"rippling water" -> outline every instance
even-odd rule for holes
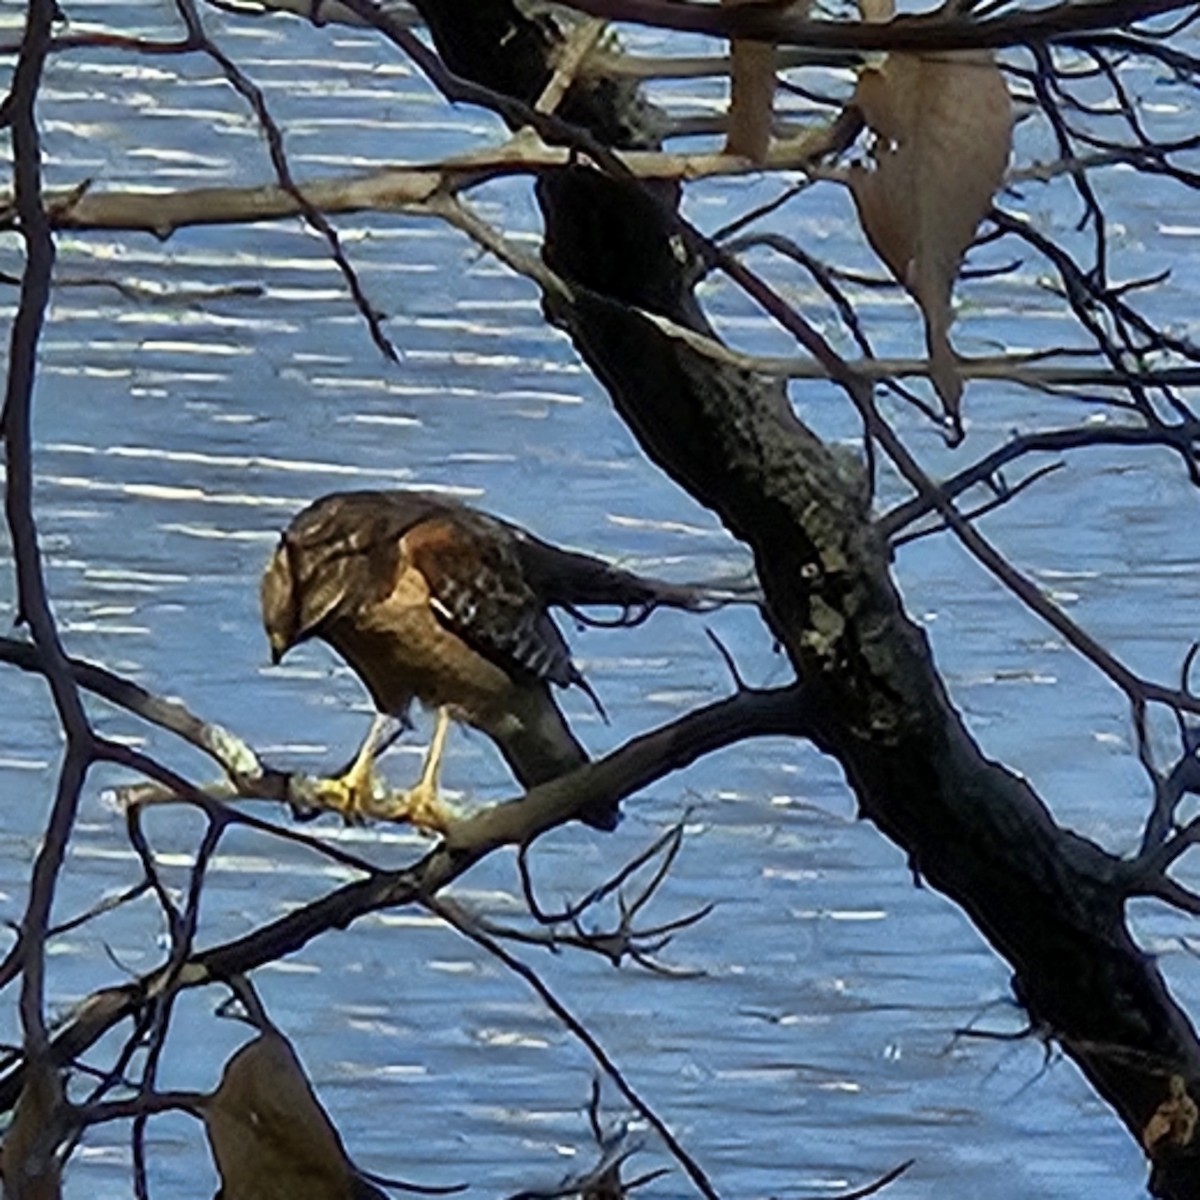
[[[359,683],[320,646],[271,670],[257,617],[256,578],[276,530],[297,507],[329,489],[401,485],[449,487],[557,539],[680,579],[740,569],[745,559],[713,521],[645,462],[566,342],[541,321],[536,294],[450,230],[426,219],[361,217],[338,221],[345,245],[403,358],[393,367],[376,354],[320,241],[295,223],[180,232],[164,244],[146,236],[63,235],[36,406],[39,517],[55,605],[68,646],[233,727],[275,760],[310,767],[342,761],[365,729],[369,707]],[[638,797],[615,837],[562,830],[539,847],[535,865],[548,898],[580,888],[690,811],[686,845],[655,912],[664,919],[715,901],[714,913],[666,955],[701,978],[663,980],[571,953],[535,961],[729,1196],[821,1196],[861,1183],[910,1156],[917,1166],[887,1194],[1086,1197],[1135,1194],[1144,1175],[1140,1153],[1070,1066],[1037,1046],[955,1037],[959,1027],[1017,1030],[1006,971],[956,909],[913,883],[900,852],[859,822],[838,770],[802,747],[773,742],[726,751]],[[371,1170],[440,1184],[470,1179],[486,1194],[553,1182],[591,1160],[584,1116],[592,1064],[521,983],[434,922],[406,911],[376,916],[258,974],[267,1007],[294,1041],[355,1156]],[[1148,801],[1121,699],[949,542],[933,539],[903,550],[897,568],[912,612],[927,625],[954,694],[987,751],[1029,775],[1065,823],[1123,853],[1133,848]],[[987,524],[998,542],[1136,669],[1170,678],[1196,630],[1195,498],[1167,455],[1086,453]],[[255,124],[205,60],[84,51],[54,59],[41,103],[51,183],[160,189],[269,181],[271,167]],[[489,115],[443,106],[403,60],[365,32],[207,15],[224,46],[265,89],[299,177],[475,148],[500,136]],[[726,671],[702,632],[706,623],[731,647],[751,682],[783,682],[787,669],[749,615],[725,612],[703,620],[663,613],[638,633],[587,631],[574,638],[578,657],[614,718],[604,727],[578,695],[564,702],[594,752],[728,690]],[[11,672],[0,692],[0,917],[20,917],[27,867],[46,814],[60,741],[44,688]],[[238,936],[344,878],[301,849],[234,830],[214,865],[205,898],[202,945]],[[157,908],[145,900],[52,945],[51,1002],[62,1011],[92,989],[155,966],[164,950]],[[137,878],[137,864],[102,790],[120,777],[93,773],[59,902],[65,916]],[[1151,200],[1119,173],[1104,182],[1123,214],[1115,241],[1121,273],[1147,274],[1195,233],[1191,208],[1165,188]],[[1062,324],[1053,297],[1031,308],[1028,289],[1041,267],[1028,262],[1017,281],[972,290],[958,339],[966,351],[1034,344]],[[245,1031],[211,1017],[217,994],[183,997],[162,1084],[209,1087]],[[1077,420],[1078,406],[983,385],[968,394],[972,454],[1016,428]],[[817,190],[776,217],[778,226],[839,261],[875,269],[840,195]],[[199,1130],[182,1117],[152,1123],[155,1195],[204,1195],[212,1174]],[[118,1128],[93,1132],[68,1173],[68,1196],[127,1195],[128,1149]],[[1185,1003],[1200,1011],[1200,972],[1180,941],[1191,927],[1150,908],[1136,919]],[[704,295],[732,342],[755,353],[792,353],[787,340],[726,285],[710,282]],[[509,792],[489,745],[457,731],[445,775],[450,791],[489,800]],[[777,190],[779,182],[713,182],[688,197],[692,216],[710,230]],[[170,4],[71,4],[76,22],[176,37]],[[457,895],[495,914],[516,911],[512,862],[498,855],[470,874]],[[158,810],[149,822],[169,879],[182,885],[198,826],[188,814]],[[878,295],[865,302],[883,353],[914,353],[920,336],[909,305]],[[415,834],[309,827],[387,865],[408,862],[422,847]],[[477,193],[482,212],[520,234],[538,229],[527,186],[508,182]],[[97,722],[203,778],[208,768],[187,751],[97,704]],[[849,439],[855,427],[831,388],[797,385],[797,404],[823,431]],[[1159,312],[1197,312],[1194,276],[1183,268],[1148,304]],[[720,89],[701,81],[666,88],[680,108],[713,112]],[[834,325],[809,283],[770,266],[790,297]],[[1033,192],[1029,210],[1066,230],[1075,213]],[[388,759],[393,778],[417,771],[420,737]],[[913,442],[938,471],[957,461],[919,430]],[[1164,89],[1161,118],[1167,131],[1186,122]],[[0,240],[0,268],[19,270],[15,240]],[[651,1189],[661,1196],[688,1191],[677,1172]],[[5,562],[0,594],[11,614],[12,574]],[[646,1135],[645,1168],[664,1158]]]

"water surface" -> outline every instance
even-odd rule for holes
[[[433,486],[452,489],[554,538],[678,580],[742,569],[746,558],[709,517],[645,461],[566,341],[542,322],[535,291],[437,222],[409,217],[339,219],[343,241],[403,360],[390,366],[374,350],[321,241],[295,222],[151,236],[63,234],[36,406],[38,512],[54,602],[68,646],[235,729],[274,760],[313,768],[343,760],[366,728],[369,704],[355,677],[317,645],[270,669],[257,615],[257,577],[280,524],[310,498],[341,487]],[[860,822],[838,769],[806,748],[774,740],[720,753],[639,796],[614,837],[564,829],[539,846],[535,866],[547,901],[578,891],[688,813],[687,843],[653,913],[664,920],[713,901],[715,910],[665,955],[700,978],[664,979],[577,954],[530,956],[728,1196],[824,1196],[863,1183],[909,1156],[918,1162],[891,1197],[1137,1195],[1144,1175],[1140,1152],[1070,1065],[1039,1045],[955,1036],[959,1029],[1019,1030],[1004,968],[957,909],[914,883],[901,853]],[[377,1172],[435,1183],[472,1182],[481,1195],[549,1184],[592,1161],[584,1115],[593,1064],[521,982],[434,921],[406,911],[375,916],[257,974],[261,991],[361,1163]],[[1029,776],[1064,823],[1122,853],[1134,848],[1148,802],[1121,698],[948,540],[931,538],[902,551],[896,567],[912,613],[927,626],[953,694],[987,752]],[[1195,501],[1175,461],[1162,454],[1091,452],[988,521],[988,534],[1135,669],[1169,680],[1196,631]],[[52,184],[162,189],[271,180],[257,126],[204,59],[64,53],[49,66],[41,110]],[[443,106],[406,62],[365,32],[206,15],[223,44],[266,91],[298,177],[443,155],[496,141],[500,127],[485,113]],[[613,717],[606,727],[578,694],[563,703],[595,753],[730,690],[726,669],[702,632],[711,626],[754,684],[784,683],[788,670],[752,614],[727,612],[704,619],[663,613],[637,633],[589,630],[573,638],[579,660]],[[43,687],[12,672],[0,692],[0,917],[20,917],[27,870],[48,806],[61,739]],[[347,878],[301,848],[238,831],[226,838],[206,888],[202,945],[234,938]],[[49,990],[55,1010],[162,959],[163,927],[154,904],[144,900],[53,944]],[[120,820],[102,794],[122,777],[94,771],[64,878],[59,911],[73,914],[138,877]],[[966,351],[1067,336],[1053,296],[1030,304],[1033,262],[1014,280],[972,290],[958,338]],[[1103,184],[1125,221],[1116,239],[1120,268],[1137,275],[1188,246],[1183,198],[1112,174]],[[213,1018],[216,991],[182,998],[162,1085],[209,1088],[245,1030]],[[775,225],[842,264],[878,270],[840,193],[817,189],[779,214]],[[1015,429],[1078,420],[1079,406],[990,385],[968,393],[972,454]],[[183,1117],[152,1123],[154,1195],[204,1196],[212,1177],[200,1131]],[[128,1195],[128,1144],[114,1127],[93,1132],[68,1172],[67,1196]],[[1192,926],[1148,906],[1136,923],[1185,1005],[1200,1012],[1200,972],[1183,942]],[[484,739],[455,733],[445,783],[466,802],[510,794],[498,760]],[[725,284],[703,289],[725,335],[751,353],[794,353],[790,341]],[[176,37],[171,5],[97,0],[70,8],[77,22]],[[737,179],[695,189],[689,214],[713,230],[782,184]],[[513,863],[499,854],[464,878],[457,897],[495,915],[517,911]],[[189,813],[161,810],[149,822],[168,880],[183,886],[199,826]],[[921,338],[911,305],[885,293],[865,301],[882,354],[914,354]],[[386,865],[408,862],[423,849],[416,834],[308,827]],[[521,236],[538,230],[528,186],[510,181],[475,196],[484,214]],[[172,741],[96,704],[97,723],[204,779],[207,766]],[[798,409],[827,434],[849,440],[856,428],[832,388],[796,385]],[[1150,308],[1195,313],[1197,282],[1185,257]],[[838,337],[811,283],[764,257],[755,260]],[[966,461],[898,411],[918,450],[937,472]],[[680,110],[715,111],[715,82],[665,88]],[[416,773],[426,726],[387,762],[398,781]],[[1036,213],[1064,231],[1075,215],[1056,201]],[[690,1190],[678,1171],[650,1189],[674,1197]],[[648,1133],[639,1168],[667,1161]],[[3,239],[0,268],[20,269],[14,239]],[[5,562],[0,594],[11,614],[12,574]],[[660,35],[636,34],[634,45],[662,50]],[[605,1109],[614,1121],[626,1111],[609,1089]],[[114,282],[163,293],[131,299]],[[12,1009],[0,1014],[0,1036],[14,1036]]]

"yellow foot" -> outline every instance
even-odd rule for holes
[[[436,787],[429,788],[419,784],[413,788],[377,804],[371,815],[399,823],[408,823],[424,833],[445,835],[454,820],[456,814],[441,800]]]
[[[438,777],[450,720],[446,709],[441,707],[438,711],[436,724],[420,779],[414,787],[396,797],[373,803],[371,815],[397,822],[407,822],[423,832],[445,834],[456,816],[439,797]]]
[[[306,803],[315,809],[338,812],[347,824],[360,824],[370,817],[376,802],[375,796],[385,790],[374,769],[374,758],[380,735],[387,723],[387,717],[376,714],[369,731],[352,764],[342,775],[335,778],[313,780]]]
[[[376,780],[373,771],[370,778],[365,784],[351,779],[348,774],[337,778],[314,780],[304,802],[306,808],[337,812],[347,825],[362,824],[372,815],[371,810],[375,803],[374,798]]]

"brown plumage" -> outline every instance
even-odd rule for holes
[[[656,606],[707,609],[728,599],[704,588],[672,585],[637,576],[591,557],[557,548],[506,522],[438,494],[415,491],[366,491],[332,494],[313,503],[290,523],[264,574],[261,593],[263,618],[275,662],[297,643],[316,636],[330,644],[362,678],[379,710],[404,719],[414,699],[484,731],[494,740],[521,785],[528,788],[568,772],[589,760],[552,697],[550,685],[587,687],[548,608],[615,604],[637,619]],[[612,829],[619,818],[614,805],[583,815],[594,828]]]

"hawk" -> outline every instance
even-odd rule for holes
[[[548,609],[558,607],[577,616],[579,606],[616,605],[625,611],[618,623],[635,624],[659,605],[703,612],[737,597],[707,587],[670,584],[627,572],[590,556],[557,548],[515,525],[442,495],[414,490],[333,493],[312,503],[290,522],[262,577],[262,618],[276,664],[294,645],[314,637],[327,642],[362,679],[379,712],[405,721],[413,701],[438,710],[439,722],[420,783],[410,793],[404,817],[427,828],[444,828],[447,817],[436,801],[436,774],[449,718],[480,729],[493,740],[521,786],[527,789],[565,774],[589,760],[554,699],[552,687],[580,686],[600,706],[571,657],[570,650]],[[348,819],[370,815],[373,792],[371,769],[380,716],[351,768],[331,785],[328,802]],[[620,817],[615,804],[586,810],[580,818],[597,829],[612,830]]]

